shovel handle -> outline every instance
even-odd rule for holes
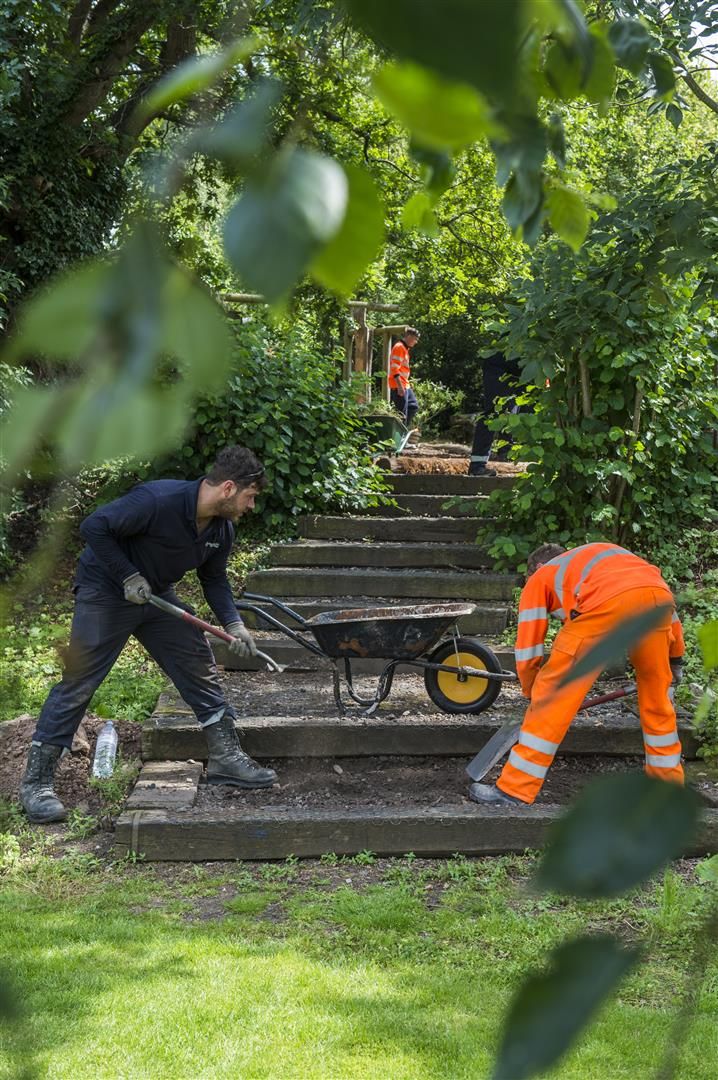
[[[149,600],[150,603],[167,613],[183,620],[208,633],[228,643],[234,642],[233,636],[228,633],[223,629],[213,625],[198,617],[178,606],[157,596],[152,595]]]
[[[637,692],[637,687],[635,683],[630,683],[620,689],[601,695],[591,698],[586,698],[578,709],[580,711],[629,696]]]

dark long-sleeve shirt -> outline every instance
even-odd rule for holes
[[[158,480],[138,485],[125,495],[97,509],[81,523],[80,532],[87,544],[80,557],[76,578],[76,585],[87,585],[122,596],[124,579],[137,572],[147,579],[153,591],[160,594],[170,589],[190,570],[196,569],[206,600],[223,626],[240,620],[226,574],[226,567],[234,536],[234,528],[230,521],[215,516],[200,535],[197,530],[196,519],[197,499],[202,479],[194,481]]]

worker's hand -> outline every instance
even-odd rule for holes
[[[250,633],[241,621],[237,621],[226,626],[225,629],[234,639],[228,646],[230,652],[235,655],[241,657],[255,656],[257,652],[256,645]]]
[[[684,674],[683,659],[681,658],[670,659],[670,665],[673,677],[673,684],[677,686],[683,681]]]
[[[141,605],[148,602],[152,594],[151,586],[145,578],[138,572],[137,572],[123,580],[124,598],[130,602]]]
[[[404,388],[400,385],[398,385],[396,389],[396,394],[397,392],[398,396],[403,398],[405,396],[405,392]]]

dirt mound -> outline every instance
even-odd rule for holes
[[[57,768],[55,789],[59,797],[69,809],[79,806],[93,811],[99,809],[102,801],[98,793],[89,784],[91,766],[97,735],[105,720],[88,714],[84,718],[75,740],[72,754],[63,758]],[[36,724],[36,717],[25,714],[17,719],[0,724],[0,799],[16,799],[30,743]],[[119,737],[119,753],[125,762],[140,759],[140,725],[127,721],[114,721]]]
[[[403,455],[391,459],[391,471],[395,473],[412,474],[428,474],[463,475],[468,472],[468,458],[453,456],[445,457],[401,454]],[[497,462],[492,461],[489,466],[498,476],[514,476],[524,472],[526,467],[524,463],[508,462]]]

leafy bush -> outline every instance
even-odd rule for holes
[[[534,259],[532,278],[516,285],[517,302],[510,306],[509,351],[521,358],[526,400],[534,410],[493,420],[492,427],[509,432],[521,458],[533,463],[512,491],[493,493],[490,512],[499,517],[499,540],[493,541],[493,554],[516,564],[538,543],[551,540],[568,545],[609,538],[648,555],[657,541],[677,541],[689,527],[700,527],[715,519],[714,491],[718,464],[714,441],[718,394],[714,376],[718,286],[713,265],[707,255],[715,226],[709,214],[711,196],[706,161],[663,169],[624,208],[604,217],[577,256],[552,241]]]
[[[439,433],[442,429],[440,414],[446,415],[461,411],[465,397],[463,391],[449,388],[442,384],[428,380],[418,380],[414,387],[420,409],[417,419],[422,430],[425,434],[430,432]]]
[[[332,358],[316,355],[295,331],[283,339],[265,329],[243,329],[237,334],[231,376],[222,391],[199,400],[194,416],[194,426],[183,448],[164,462],[161,471],[196,476],[206,469],[223,446],[234,442],[249,446],[265,464],[269,484],[259,504],[264,523],[276,527],[297,514],[330,510],[353,510],[377,504],[382,487],[380,475],[373,463],[361,431],[361,413],[350,385],[338,380],[338,365]]]

